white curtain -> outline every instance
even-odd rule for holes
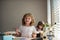
[[[60,40],[60,0],[51,0],[52,4],[51,3],[52,9],[52,22],[54,25],[55,21],[57,23],[55,27],[54,28],[54,36],[55,34],[54,40]]]

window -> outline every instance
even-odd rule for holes
[[[54,0],[50,1],[52,2],[51,6],[52,4],[52,22],[54,25],[55,21],[57,24],[60,23],[60,0]]]

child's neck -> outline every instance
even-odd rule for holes
[[[28,24],[24,25],[27,26],[31,26]]]

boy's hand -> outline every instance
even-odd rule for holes
[[[32,37],[35,38],[36,38],[36,33],[32,33]]]

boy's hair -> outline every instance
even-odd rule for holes
[[[36,27],[39,28],[39,25],[43,27],[44,27],[44,25],[42,21],[39,21]],[[43,29],[44,28],[40,29],[43,30]]]
[[[31,17],[31,21],[30,26],[32,26],[34,22],[34,21],[33,17],[31,13],[27,13],[23,16],[22,21],[22,25],[25,25],[25,21],[24,21],[26,17],[29,17],[27,16]]]

